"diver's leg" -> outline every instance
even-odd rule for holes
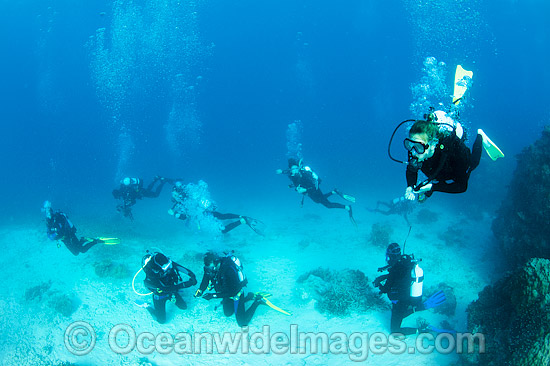
[[[258,306],[263,303],[259,299],[255,299],[255,295],[252,293],[248,293],[246,297],[241,295],[237,308],[236,315],[236,319],[239,326],[243,327],[248,325],[252,318]],[[245,311],[245,302],[249,301],[253,299],[253,302],[249,308]]]
[[[473,171],[479,164],[482,152],[482,147],[483,139],[482,135],[478,134],[474,143],[472,147],[472,151],[470,159],[470,165],[469,172]]]
[[[167,295],[158,296],[160,295],[153,294],[153,307],[150,306],[146,308],[151,314],[160,324],[164,324],[166,321],[166,314],[165,305],[168,299]]]
[[[241,215],[234,214],[230,213],[222,213],[215,211],[213,211],[212,214],[215,218],[221,220],[225,220],[232,219],[241,218]]]
[[[222,301],[223,308],[224,312],[224,315],[228,317],[233,315],[235,312],[235,302],[233,299],[229,298],[224,298]]]
[[[155,198],[159,196],[166,181],[162,179],[156,178],[148,185],[148,187],[144,190],[143,195],[144,197],[153,198]],[[153,190],[155,183],[159,181],[160,179],[160,182],[154,191]]]
[[[82,253],[86,253],[89,249],[96,245],[100,243],[100,241],[96,239],[81,237],[79,241],[80,248],[80,252]]]
[[[239,220],[234,222],[233,222],[227,225],[225,225],[222,231],[224,234],[234,229],[242,224],[241,220]]]
[[[183,310],[187,309],[187,305],[185,301],[182,297],[180,293],[178,292],[177,291],[174,295],[176,299],[176,303],[175,303],[177,307]]]
[[[401,333],[405,335],[415,334],[418,330],[416,328],[406,327],[402,328],[401,326],[402,320],[413,313],[412,309],[409,309],[409,306],[401,302],[396,302],[398,303],[392,305],[391,322],[391,333]]]
[[[76,256],[81,253],[81,244],[79,240],[73,232],[69,237],[65,238],[62,240],[65,245],[74,256]]]
[[[317,190],[308,191],[309,196],[314,202],[319,203],[323,205],[328,208],[345,208],[346,206],[342,204],[328,201],[327,197],[326,195],[322,193],[320,189],[315,189]]]

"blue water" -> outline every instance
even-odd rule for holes
[[[303,152],[307,161],[324,177],[327,185],[343,186],[360,196],[379,195],[389,198],[400,195],[405,185],[403,167],[391,162],[386,155],[387,141],[396,123],[411,117],[411,86],[420,81],[426,56],[447,63],[449,86],[456,63],[474,72],[474,82],[462,117],[475,129],[482,127],[505,152],[509,162],[498,165],[509,175],[514,166],[514,155],[534,141],[550,118],[546,87],[549,83],[549,4],[541,1],[510,1],[487,4],[481,1],[443,2],[437,6],[409,0],[397,2],[348,1],[343,4],[328,1],[224,2],[199,1],[188,3],[164,0],[154,2],[130,1],[38,1],[4,2],[0,33],[4,56],[0,59],[2,120],[0,152],[4,178],[1,182],[3,214],[11,217],[26,216],[47,198],[64,207],[88,200],[113,205],[110,191],[124,175],[148,178],[158,174],[208,182],[220,200],[235,200],[238,195],[251,199],[290,194],[272,171],[285,165],[287,125],[297,119],[303,122]],[[97,30],[104,27],[106,58],[97,57]],[[481,185],[495,172],[480,167],[478,177]],[[180,113],[170,133],[166,128],[173,108]],[[119,86],[106,85],[113,76],[118,77]],[[121,139],[121,128],[128,132]]]

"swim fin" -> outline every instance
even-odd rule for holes
[[[482,129],[478,129],[478,134],[482,136],[483,140],[482,144],[485,150],[489,156],[493,161],[497,160],[498,158],[505,157],[503,153],[489,137],[484,133]]]
[[[259,297],[260,297],[260,301],[262,302],[271,308],[286,315],[290,316],[292,315],[291,313],[284,310],[270,302],[270,301],[266,298],[271,296],[272,295],[268,293],[258,292],[254,294]]]
[[[425,310],[436,307],[442,304],[446,301],[446,297],[444,291],[440,290],[439,290],[424,301],[423,305]]]
[[[245,224],[249,226],[254,232],[261,236],[265,236],[265,225],[262,221],[245,216],[242,216],[244,217],[240,218],[245,220]]]
[[[456,331],[457,330],[436,328],[430,325],[429,325],[425,328],[428,330],[437,333],[441,334],[442,333],[455,334],[458,332]]]
[[[455,75],[454,87],[454,91],[452,101],[453,104],[458,105],[458,104],[467,90],[467,89],[470,84],[473,77],[473,72],[465,70],[461,65],[457,65]]]
[[[344,194],[340,192],[336,189],[334,189],[333,192],[345,200],[346,200],[352,203],[356,203],[356,198],[352,196],[345,194]]]
[[[103,244],[108,245],[115,245],[120,244],[120,239],[118,238],[99,237],[98,237],[97,240],[101,241]]]
[[[267,298],[272,296],[273,295],[267,292],[257,292],[253,295],[258,296],[263,298]]]

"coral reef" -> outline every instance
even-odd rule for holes
[[[308,272],[300,276],[297,281],[299,285],[296,290],[299,297],[303,300],[308,300],[312,298],[316,300],[316,309],[322,313],[338,316],[345,316],[355,312],[366,311],[370,309],[377,309],[386,308],[387,305],[378,295],[363,272],[356,270],[352,270],[348,269],[340,271],[334,271],[324,268],[319,268]]]
[[[122,264],[113,262],[109,259],[104,259],[104,260],[97,262],[93,264],[95,271],[96,275],[103,278],[114,278],[121,279],[129,277],[130,272],[126,266]]]
[[[66,294],[57,293],[48,299],[48,304],[51,309],[65,317],[71,316],[78,308],[77,299],[70,296]]]
[[[424,291],[424,295],[428,297],[440,290],[444,292],[446,299],[444,303],[434,308],[433,307],[433,311],[447,316],[454,316],[457,306],[457,302],[453,287],[450,286],[443,282],[435,286],[431,286]],[[445,329],[450,329],[449,327]]]
[[[486,353],[476,353],[462,356],[464,365],[527,366],[545,366],[550,364],[550,284],[550,259],[534,258],[521,268],[503,278],[494,285],[486,287],[479,295],[479,299],[470,304],[467,310],[468,314],[468,327],[470,332],[474,333],[478,332],[484,334],[486,343]]]
[[[32,303],[36,303],[37,305],[43,307],[45,305],[55,313],[60,314],[65,317],[69,317],[78,309],[80,301],[77,297],[63,293],[55,289],[51,289],[52,282],[48,281],[32,287],[25,291],[25,300]]]
[[[383,247],[386,247],[390,242],[390,238],[393,232],[393,227],[388,224],[378,223],[374,223],[371,228],[371,232],[370,236],[368,240],[371,244]]]
[[[52,285],[52,281],[50,280],[51,281],[44,282],[40,284],[33,287],[29,288],[25,291],[25,300],[28,301],[41,301],[42,299],[51,287]]]
[[[500,243],[505,257],[513,266],[520,266],[531,258],[550,258],[550,204],[550,126],[546,126],[540,139],[517,156],[518,163],[509,187],[507,198],[503,202],[493,223],[492,228],[494,234]]]
[[[465,234],[463,230],[459,227],[454,224],[447,227],[446,231],[438,233],[438,238],[444,242],[446,247],[455,246],[463,246],[465,243]]]

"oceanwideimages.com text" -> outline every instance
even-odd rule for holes
[[[127,354],[135,351],[143,355],[158,354],[261,354],[318,354],[347,355],[351,361],[364,362],[370,354],[382,354],[388,352],[392,354],[416,353],[429,354],[435,352],[443,354],[485,352],[485,339],[482,333],[442,333],[435,335],[428,333],[421,333],[407,340],[399,334],[355,332],[351,333],[337,332],[328,333],[322,332],[301,332],[296,324],[291,324],[288,332],[272,332],[269,325],[262,326],[262,331],[252,332],[246,327],[236,332],[181,332],[174,334],[163,332],[155,334],[151,332],[138,332],[128,324],[117,324],[111,328],[108,337],[108,344],[114,354]],[[97,341],[94,328],[86,322],[74,322],[65,331],[65,344],[68,350],[76,355],[85,355],[93,351]]]

